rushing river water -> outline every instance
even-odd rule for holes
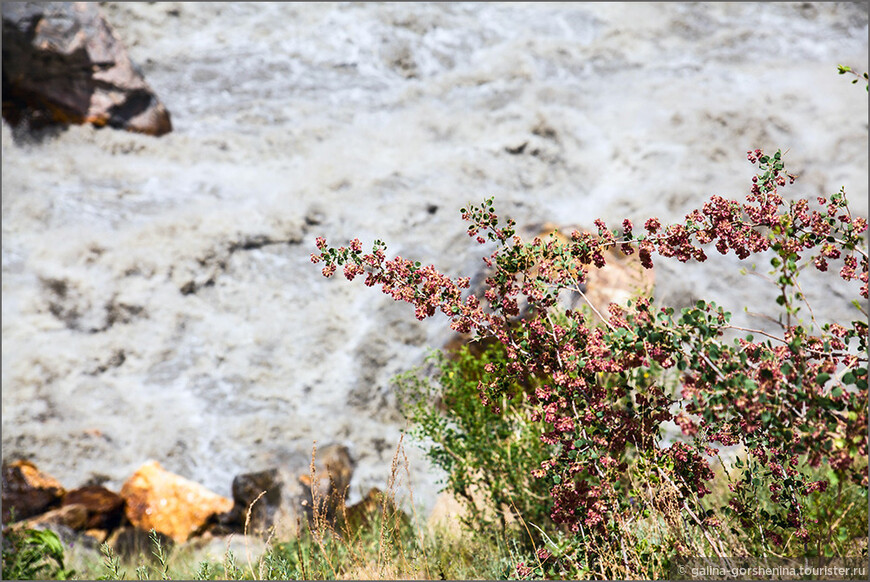
[[[26,456],[71,488],[96,477],[116,488],[148,458],[228,496],[233,475],[278,465],[305,468],[313,441],[346,443],[358,461],[352,496],[371,486],[384,487],[402,426],[389,380],[451,337],[443,316],[417,323],[410,308],[340,276],[326,281],[309,261],[316,235],[340,244],[353,237],[386,240],[390,252],[432,263],[454,276],[476,272],[482,250],[466,237],[458,208],[493,194],[499,210],[521,223],[590,224],[597,216],[616,226],[623,218],[677,220],[712,194],[741,199],[753,174],[744,152],[757,147],[788,150],[787,163],[800,177],[788,196],[832,194],[845,185],[855,214],[868,215],[868,105],[866,92],[835,72],[838,63],[868,70],[867,4],[794,3],[632,4],[105,3],[105,15],[172,115],[175,131],[161,139],[81,126],[29,136],[2,128],[2,449],[4,458]],[[758,277],[740,275],[740,262],[716,255],[700,266],[658,262],[656,298],[677,308],[701,297],[725,304],[743,322],[764,325],[741,311],[768,308],[776,290]],[[809,278],[806,290],[819,319],[850,317],[855,289],[830,276]],[[420,454],[408,446],[415,499],[430,505],[438,486]]]

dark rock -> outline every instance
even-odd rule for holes
[[[66,493],[62,501],[62,506],[75,504],[84,506],[87,510],[87,517],[85,529],[92,530],[111,530],[119,526],[123,515],[124,501],[121,496],[101,486],[86,486]]]
[[[25,519],[40,514],[53,507],[59,505],[65,491],[59,482],[51,476],[39,471],[33,463],[23,460],[2,465],[2,523],[8,523],[14,515],[15,520]]]
[[[318,520],[324,520],[328,523],[334,523],[336,518],[343,510],[347,493],[356,464],[347,448],[342,445],[330,445],[315,452],[314,466],[308,474],[304,474],[299,477],[299,483],[304,487],[300,503],[309,520],[314,520],[316,514]]]
[[[102,486],[111,480],[111,478],[104,474],[94,473],[84,482],[83,487],[98,486]],[[97,436],[101,437],[104,436],[100,431],[100,434],[92,433],[91,432],[92,436]],[[99,429],[93,429],[96,431]]]
[[[150,532],[131,526],[122,526],[114,531],[106,542],[115,552],[118,556],[125,560],[139,560],[143,557],[153,556],[154,547],[150,537]],[[157,538],[168,554],[174,543],[173,538],[156,531]]]
[[[250,509],[250,520],[248,524],[248,533],[262,533],[274,525],[275,516],[282,503],[282,490],[284,484],[278,469],[272,469],[258,472],[242,474],[235,477],[232,484],[233,508],[228,512],[219,516],[217,520],[219,524],[243,531]]]
[[[512,155],[517,155],[522,154],[528,145],[528,141],[527,141],[513,147],[509,146],[504,147],[506,152]]]
[[[13,126],[26,120],[32,128],[58,123],[91,123],[98,127],[107,126],[157,136],[171,132],[172,126],[168,112],[141,75],[137,73],[125,49],[101,14],[98,3],[76,2],[4,2],[2,6],[3,35],[2,70],[3,117]]]
[[[371,488],[363,499],[357,503],[347,507],[341,514],[342,529],[347,531],[345,533],[352,534],[369,527],[376,515],[382,511],[382,505],[384,500],[383,493],[379,488]]]
[[[371,526],[372,523],[383,510],[384,497],[384,493],[376,487],[372,487],[360,501],[349,506],[345,510],[341,512],[340,519],[341,525],[340,530],[348,534],[352,535]]]
[[[392,498],[377,488],[371,488],[362,500],[348,507],[341,512],[339,523],[339,531],[351,537],[358,535],[371,528],[383,519],[389,526],[391,530],[393,526],[409,527],[412,523],[410,517],[397,506]]]
[[[552,127],[548,125],[544,120],[540,120],[538,124],[531,130],[533,134],[547,139],[558,140],[558,134],[556,130]]]

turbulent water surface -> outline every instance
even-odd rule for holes
[[[370,486],[384,487],[402,425],[389,380],[450,338],[443,317],[417,323],[412,308],[338,277],[326,281],[308,260],[319,234],[336,243],[383,238],[395,253],[436,264],[452,276],[477,271],[483,250],[466,237],[458,208],[493,194],[499,210],[523,223],[589,224],[598,216],[617,226],[623,218],[677,220],[713,193],[741,199],[753,172],[744,155],[749,148],[788,149],[787,163],[800,177],[789,196],[830,194],[845,186],[857,214],[867,215],[868,149],[867,93],[835,73],[838,62],[867,70],[868,22],[866,3],[633,4],[104,3],[105,15],[171,113],[175,131],[162,139],[82,126],[30,136],[2,128],[2,449],[4,458],[26,456],[71,487],[97,477],[115,488],[148,458],[226,495],[234,474],[280,465],[304,468],[313,441],[346,443],[359,461],[351,495]],[[657,300],[679,307],[701,297],[725,304],[742,321],[763,326],[741,310],[766,309],[776,291],[759,277],[741,275],[739,261],[715,254],[702,265],[657,264]],[[812,277],[805,290],[819,319],[849,317],[854,290],[834,277]],[[429,504],[438,486],[419,454],[409,446],[415,500]]]

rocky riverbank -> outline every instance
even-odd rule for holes
[[[238,534],[257,537],[274,536],[281,540],[293,539],[317,515],[322,523],[339,531],[366,518],[366,514],[380,505],[378,489],[372,489],[359,504],[346,506],[345,501],[355,464],[345,446],[324,447],[308,467],[294,472],[283,467],[235,476],[232,483],[232,498],[224,497],[191,480],[168,471],[155,461],[148,461],[136,470],[117,492],[98,484],[89,484],[69,490],[55,478],[25,459],[4,463],[2,469],[3,531],[50,528],[67,540],[90,546],[106,542],[120,555],[130,555],[130,550],[144,546],[152,529],[168,543],[198,542]]]

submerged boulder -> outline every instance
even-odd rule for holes
[[[102,15],[97,3],[77,2],[3,2],[2,7],[3,36],[2,63],[3,116],[12,126],[26,120],[33,128],[54,123],[93,124],[98,127],[106,126],[157,136],[171,132],[172,126],[169,113],[140,74],[136,71],[124,47]]]

